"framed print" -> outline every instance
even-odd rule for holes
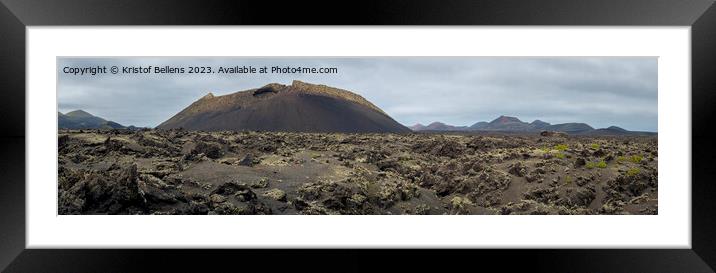
[[[207,270],[214,267],[235,267],[238,258],[242,268],[287,269],[316,260],[340,271],[366,269],[385,255],[411,261],[432,261],[436,270],[485,262],[499,263],[515,270],[642,272],[712,272],[716,264],[713,232],[710,133],[715,12],[710,1],[588,1],[376,2],[346,3],[348,8],[315,3],[288,3],[282,6],[254,1],[222,2],[167,2],[3,1],[2,18],[2,115],[5,119],[3,138],[3,220],[0,264],[7,272]],[[419,262],[399,262],[396,268],[427,267]]]

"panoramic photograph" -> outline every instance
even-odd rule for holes
[[[58,57],[57,62],[57,91],[58,214],[63,215],[258,215],[658,215],[658,59],[654,57],[96,57]]]

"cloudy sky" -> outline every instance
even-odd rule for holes
[[[78,109],[126,125],[153,127],[161,123],[209,92],[218,95],[259,87],[272,82],[290,84],[293,79],[337,87],[355,92],[372,102],[402,124],[409,125],[439,121],[454,125],[470,125],[480,121],[489,121],[501,115],[515,116],[528,122],[538,119],[551,123],[584,122],[598,128],[614,125],[630,130],[657,131],[657,58],[653,57],[450,57],[290,58],[230,58],[226,57],[188,58],[159,57],[155,58],[120,57],[116,58],[58,58],[58,110],[63,113]],[[220,66],[337,67],[338,74],[118,74],[76,75],[64,73],[66,67],[110,66],[151,66],[165,67],[213,66],[215,70]]]

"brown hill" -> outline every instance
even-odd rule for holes
[[[210,93],[192,104],[168,120],[159,125],[157,129],[183,128],[190,130],[221,131],[225,130],[242,131],[246,130],[265,131],[309,132],[344,132],[348,133],[369,132],[404,133],[411,130],[397,122],[380,109],[362,97],[349,91],[322,85],[311,84],[293,80],[291,86],[273,83],[260,88],[242,91],[222,96],[215,96]]]

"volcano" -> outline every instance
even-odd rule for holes
[[[297,81],[293,81],[291,85],[273,83],[259,88],[247,90],[221,96],[214,96],[211,92],[158,126],[157,129],[166,129],[181,128],[189,130],[218,131],[272,131],[295,132],[331,132],[354,133],[407,133],[411,130],[397,122],[379,108],[359,95],[343,89]]]

